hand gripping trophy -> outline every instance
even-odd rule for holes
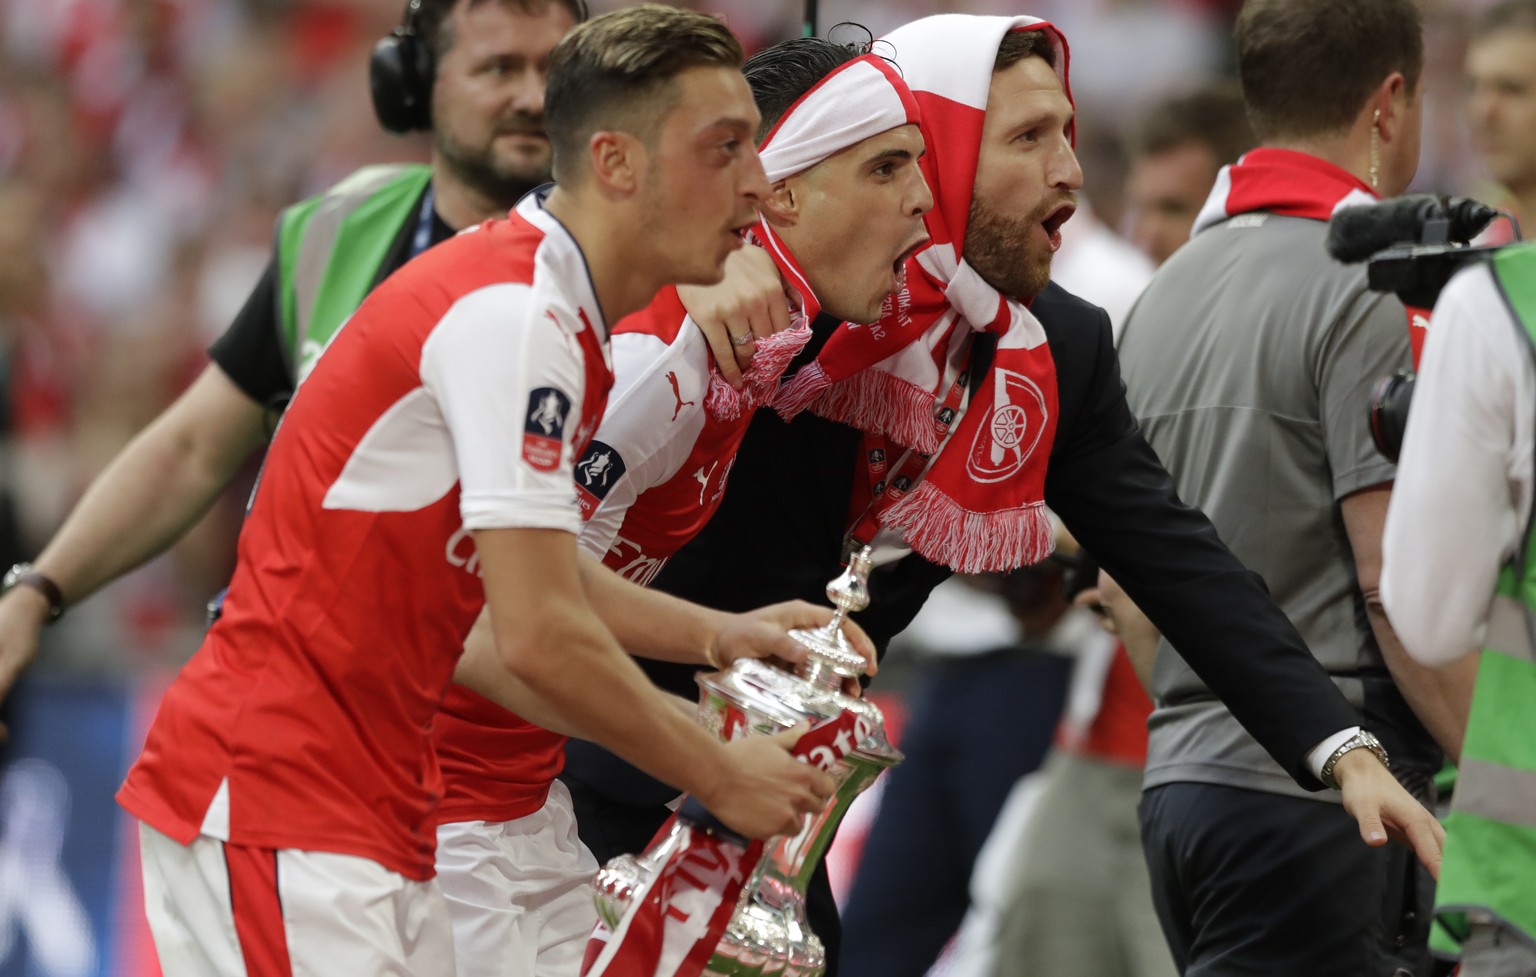
[[[885,737],[882,714],[875,705],[843,691],[844,680],[863,676],[866,661],[848,644],[841,627],[848,613],[868,606],[869,546],[853,556],[845,572],[826,587],[837,614],[824,628],[790,632],[809,652],[797,675],[756,660],[738,660],[730,669],[701,676],[701,721],[724,739],[781,732],[809,719],[813,727],[797,742],[796,754],[830,772],[839,784],[824,810],[807,820],[799,833],[750,844],[735,836],[689,800],[642,855],[616,857],[600,871],[595,882],[600,923],[583,974],[594,977],[624,958],[644,957],[643,973],[680,977],[702,973],[711,977],[820,977],[826,966],[825,948],[806,923],[805,894],[814,868],[852,802],[886,769],[903,759]]]

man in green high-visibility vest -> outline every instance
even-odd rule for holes
[[[1536,569],[1531,565],[1534,428],[1536,424],[1536,244],[1510,247],[1454,276],[1434,309],[1385,528],[1382,598],[1407,652],[1426,664],[1444,665],[1483,651],[1462,753],[1436,900],[1436,918],[1462,949],[1461,977],[1533,977],[1536,973]]]
[[[0,698],[32,657],[42,623],[173,545],[204,514],[253,452],[265,445],[294,388],[330,336],[375,285],[417,253],[468,226],[505,215],[525,192],[549,180],[551,149],[542,129],[545,72],[551,50],[586,14],[585,0],[409,0],[402,26],[378,45],[371,70],[380,121],[393,130],[430,129],[434,147],[427,165],[367,166],[322,194],[287,208],[279,220],[273,258],[229,329],[209,349],[212,361],[186,391],[112,461],[27,571],[49,582],[47,601],[36,600],[37,590],[0,597]]]

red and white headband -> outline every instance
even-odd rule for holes
[[[760,146],[759,152],[770,183],[795,175],[868,138],[901,125],[919,123],[919,111],[914,97],[894,67],[885,58],[868,54],[841,65],[804,94],[784,113]]]

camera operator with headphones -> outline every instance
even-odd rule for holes
[[[373,99],[380,122],[392,132],[433,131],[431,164],[366,166],[321,195],[286,208],[278,222],[273,258],[229,329],[210,347],[210,363],[184,393],[107,465],[36,560],[11,567],[0,602],[0,699],[35,655],[39,629],[72,605],[169,548],[203,515],[252,453],[267,442],[297,382],[305,376],[324,345],[373,287],[415,255],[473,223],[504,216],[524,193],[549,179],[551,150],[541,128],[545,66],[555,44],[587,14],[584,0],[513,0],[472,6],[463,0],[409,0],[402,26],[377,44],[369,70]]]
[[[1482,650],[1436,897],[1436,915],[1462,947],[1462,977],[1533,977],[1536,973],[1536,572],[1530,565],[1536,413],[1536,244],[1507,247],[1455,273],[1436,305],[1420,368],[1385,529],[1381,593],[1388,613],[1408,653],[1427,665],[1446,665]]]

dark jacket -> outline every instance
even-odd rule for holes
[[[1204,515],[1178,501],[1171,478],[1144,440],[1127,405],[1106,313],[1052,283],[1031,307],[1045,328],[1058,373],[1059,417],[1045,485],[1045,501],[1083,546],[1126,590],[1208,685],[1299,784],[1313,790],[1322,786],[1306,767],[1305,753],[1328,736],[1360,721],[1310,654],[1295,629],[1269,598],[1262,580],[1230,554]],[[805,414],[786,424],[770,411],[760,411],[743,442],[720,509],[703,531],[668,563],[653,586],[719,609],[742,611],[794,597],[825,604],[824,587],[839,568],[854,477],[863,478],[859,431]],[[855,616],[880,649],[909,623],[948,570],[914,555],[875,571],[870,581],[871,606]],[[642,792],[658,804],[676,794],[601,750],[574,740],[568,752],[567,777],[592,790],[639,804]],[[692,667],[644,661],[642,665],[658,684],[690,699],[697,697]],[[822,340],[835,322],[818,320],[815,331]],[[988,343],[978,348],[976,364],[991,361]],[[814,356],[816,341],[801,357]]]

